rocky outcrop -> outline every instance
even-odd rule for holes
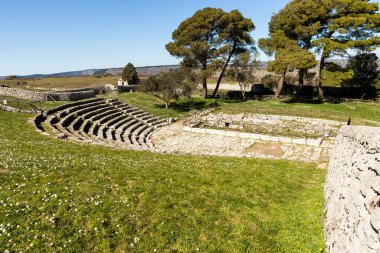
[[[380,228],[380,128],[369,127],[359,126],[361,127],[345,126],[339,132],[334,149],[332,150],[325,187],[326,214],[325,229],[326,248],[329,253],[352,252],[358,253],[363,252],[380,252],[380,238],[379,234]]]

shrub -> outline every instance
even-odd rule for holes
[[[165,103],[165,107],[169,109],[171,99],[177,99],[181,97],[189,97],[191,93],[195,88],[197,84],[197,80],[195,75],[189,72],[187,72],[181,69],[176,70],[171,70],[168,72],[153,76],[142,82],[140,87],[140,91],[150,94],[164,101]]]
[[[265,88],[272,90],[274,90],[275,86],[276,88],[279,81],[279,76],[272,74],[267,74],[263,77],[262,77],[261,81],[264,85]]]

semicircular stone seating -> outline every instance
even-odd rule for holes
[[[141,150],[154,149],[154,145],[150,140],[153,131],[168,124],[168,120],[154,116],[144,111],[114,99],[107,100],[96,98],[73,103],[66,104],[47,111],[43,121],[52,127],[55,132],[63,133],[68,137],[78,140],[96,144],[104,144],[110,146]]]

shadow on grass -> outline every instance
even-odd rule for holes
[[[292,99],[287,99],[282,101],[283,103],[292,104],[300,103],[313,104],[322,104],[323,102],[322,100],[313,98],[301,98],[297,99],[295,98],[290,98]]]
[[[200,110],[211,107],[218,107],[220,106],[217,101],[213,100],[207,100],[197,101],[191,100],[187,100],[185,101],[175,101],[170,104],[170,109],[174,110],[178,112],[188,112],[192,110]],[[155,104],[154,106],[157,108],[163,109],[166,107],[162,104]]]

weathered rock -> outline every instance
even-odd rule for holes
[[[380,246],[380,177],[377,171],[380,170],[379,149],[380,151],[380,128],[344,126],[340,131],[336,139],[335,146],[331,152],[328,174],[325,185],[326,215],[325,229],[326,249],[329,253],[352,252],[379,252]]]
[[[62,133],[57,136],[58,139],[63,139],[61,140],[66,139],[69,137],[64,133]]]

